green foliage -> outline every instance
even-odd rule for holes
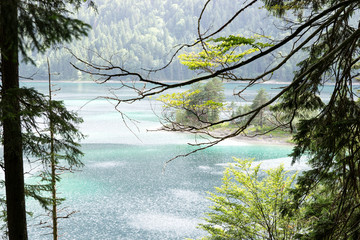
[[[258,108],[264,104],[269,100],[268,94],[264,88],[261,88],[257,93],[257,94],[254,99],[252,103],[251,108],[253,110]]]
[[[53,101],[49,102],[47,98],[42,94],[31,88],[21,88],[19,90],[21,111],[20,112],[24,130],[23,135],[23,144],[24,152],[26,156],[40,159],[46,162],[47,154],[50,148],[49,124],[50,118],[53,123],[54,131],[56,137],[55,146],[55,150],[59,159],[63,159],[73,166],[79,166],[83,165],[79,162],[78,158],[81,154],[77,140],[83,139],[83,135],[78,130],[77,125],[81,123],[82,119],[78,117],[76,113],[68,111],[62,101]],[[49,103],[52,106],[52,111],[49,113]],[[38,119],[43,119],[42,123],[37,120]]]
[[[259,51],[264,48],[272,46],[272,45],[268,43],[257,42],[255,41],[263,37],[258,35],[250,38],[246,38],[241,36],[235,36],[231,35],[226,37],[220,37],[215,39],[211,39],[205,42],[206,49],[204,49],[197,53],[186,53],[179,56],[180,62],[184,65],[188,66],[188,68],[192,70],[201,69],[210,70],[215,69],[218,67],[241,61],[244,57],[255,52]]]
[[[330,4],[335,4],[336,1],[330,0],[332,1],[324,0],[314,0],[296,1],[292,0],[288,1],[282,0],[262,0],[265,4],[265,8],[275,15],[280,17],[284,16],[287,12],[291,11],[300,19],[301,19],[306,9],[311,9],[315,12],[319,11],[320,10],[327,4],[332,5]]]
[[[193,85],[190,90],[180,93],[169,94],[160,96],[157,100],[158,100],[164,103],[165,116],[168,120],[185,125],[193,125],[197,126],[203,124],[216,122],[219,118],[220,111],[224,108],[224,88],[221,80],[217,79],[213,79],[205,83],[198,83]],[[170,116],[166,115],[170,112]],[[174,116],[174,110],[175,112],[175,119]]]
[[[25,183],[25,195],[38,201],[43,208],[48,209],[52,206],[52,201],[49,195],[51,191],[51,173],[50,169],[51,149],[51,138],[49,130],[51,120],[53,124],[53,131],[55,135],[54,148],[54,153],[59,165],[57,170],[73,169],[84,166],[80,159],[83,154],[80,149],[79,141],[85,137],[79,132],[78,127],[82,120],[76,113],[67,110],[63,102],[53,100],[50,102],[46,96],[38,92],[32,88],[21,88],[17,90],[20,104],[20,113],[23,129],[23,149],[24,155],[30,163],[35,163],[40,162],[43,169],[39,173],[35,174],[36,178],[34,183]],[[56,175],[57,181],[60,181],[60,176]],[[3,220],[6,221],[6,216],[4,213]],[[51,111],[48,110],[51,103]],[[59,203],[63,200],[59,198]]]
[[[197,19],[204,2],[200,0],[182,1],[174,0],[160,1],[144,0],[140,1],[132,0],[96,0],[98,14],[85,8],[80,8],[76,15],[80,19],[92,25],[92,30],[88,32],[88,37],[66,44],[76,55],[88,60],[98,63],[102,60],[96,57],[98,52],[106,59],[111,59],[113,63],[131,69],[151,69],[163,67],[169,61],[173,51],[169,54],[169,50],[175,50],[178,44],[188,43],[197,38],[196,33]],[[231,35],[237,37],[239,33],[244,36],[250,36],[256,33],[261,33],[265,28],[267,35],[279,40],[283,33],[277,28],[277,24],[267,24],[276,21],[273,17],[269,17],[266,9],[259,9],[262,4],[259,2],[249,9],[246,14],[240,14],[235,22],[222,31],[222,36]],[[233,14],[235,9],[233,2],[229,1],[214,1],[206,7],[208,13],[203,16],[201,25],[203,29],[216,28],[222,23],[226,22],[229,15]],[[51,51],[46,54],[50,59],[54,68],[59,69],[63,75],[62,79],[79,79],[77,71],[68,64],[70,55],[60,47],[58,51]],[[193,73],[189,71],[176,60],[169,67],[155,74],[155,78],[177,80],[193,77]],[[46,57],[34,53],[31,57],[37,65],[36,69],[32,66],[22,66],[22,76],[29,76],[38,71],[37,78],[46,79],[46,63]],[[283,81],[288,81],[296,67],[296,60],[290,61],[280,75],[274,77]],[[259,73],[259,66],[252,66],[241,69],[241,73]],[[267,59],[262,59],[258,65],[266,66],[270,63]]]
[[[298,179],[298,188],[292,192],[295,204],[290,206],[296,209],[310,193],[316,193],[307,207],[306,216],[317,220],[309,228],[306,234],[302,234],[301,239],[359,239],[360,234],[359,185],[359,151],[360,147],[359,134],[360,124],[359,120],[360,108],[356,97],[354,97],[353,82],[358,76],[357,64],[359,53],[359,31],[357,20],[353,22],[348,20],[360,11],[359,1],[351,1],[345,2],[336,0],[330,1],[317,0],[319,1],[288,1],[287,4],[300,3],[293,10],[300,15],[306,14],[306,8],[311,8],[314,14],[330,7],[338,6],[336,10],[327,15],[327,19],[334,18],[323,27],[321,32],[309,47],[303,48],[307,55],[298,65],[299,69],[295,73],[294,82],[287,92],[282,95],[281,101],[276,107],[279,111],[283,111],[291,118],[300,116],[294,141],[296,145],[292,154],[293,161],[299,161],[302,156],[307,156],[311,169],[304,172]],[[335,85],[329,101],[325,102],[319,96],[323,87],[328,81]],[[314,112],[317,114],[304,115],[310,112]],[[278,1],[284,3],[287,1]]]
[[[76,10],[80,7],[82,3],[88,1],[91,6],[94,2],[87,0],[59,0],[45,1],[33,0],[31,1],[19,1],[18,9],[19,29],[19,50],[23,55],[25,61],[32,61],[28,53],[35,50],[39,52],[44,53],[46,49],[56,44],[72,41],[74,39],[78,39],[82,36],[86,35],[91,26],[75,18],[70,17],[71,13],[68,6],[73,6]]]
[[[260,107],[264,104],[269,100],[268,93],[264,90],[266,89],[261,88],[257,93],[251,105],[241,105],[237,107],[233,103],[231,117],[241,116],[242,115],[247,115],[242,117],[238,117],[232,122],[235,124],[244,124],[250,119],[251,115],[246,113],[248,113]],[[268,118],[269,117],[267,113],[269,110],[268,106],[260,109],[260,111],[258,115],[252,120],[251,125],[258,126],[262,128],[267,117]]]
[[[249,105],[248,104],[237,106],[236,107],[235,103],[232,103],[232,106],[230,106],[232,113],[231,111],[231,116],[232,118],[237,116],[245,114],[251,111],[251,109]],[[236,118],[233,122],[235,124],[243,124],[247,122],[249,118],[249,116],[244,116],[246,117],[240,117]]]
[[[47,101],[33,89],[25,89],[19,88],[19,71],[18,56],[21,52],[25,61],[35,62],[30,57],[32,51],[43,53],[50,47],[63,42],[68,42],[86,34],[90,26],[75,18],[70,17],[69,7],[77,8],[85,1],[81,0],[56,0],[52,1],[30,0],[8,1],[0,1],[0,21],[1,39],[0,43],[1,59],[1,73],[2,87],[0,107],[1,111],[0,122],[2,129],[4,152],[4,164],[6,195],[7,219],[9,239],[27,239],[26,213],[25,206],[25,194],[27,193],[37,198],[39,189],[29,186],[24,186],[23,165],[23,152],[28,157],[40,157],[43,162],[47,153],[46,138],[39,120],[48,113],[53,114],[48,108]],[[61,148],[67,154],[72,154],[78,150],[73,139],[65,139],[65,141],[59,140]],[[65,113],[66,109],[62,106],[57,106],[59,112]],[[63,121],[77,121],[75,117],[71,117]],[[62,124],[71,136],[71,130],[62,122]],[[76,161],[76,154],[70,157]],[[64,136],[61,132],[60,138]]]
[[[260,107],[266,103],[269,99],[267,92],[266,93],[265,89],[261,88],[258,92],[256,96],[253,101],[252,105],[250,106],[251,110],[254,110]],[[258,124],[261,127],[263,127],[265,115],[265,111],[269,110],[268,109],[268,107],[262,107],[259,113],[256,117],[253,122],[254,124]]]
[[[216,193],[210,193],[211,197],[210,199],[214,204],[211,208],[211,212],[207,213],[206,223],[199,226],[210,234],[202,240],[239,239],[295,239],[296,234],[300,232],[304,227],[306,222],[302,220],[300,211],[292,215],[282,215],[282,208],[291,200],[289,192],[294,186],[296,174],[292,175],[285,171],[282,166],[275,169],[266,170],[262,170],[260,164],[254,167],[252,161],[233,158],[237,162],[227,167],[224,173],[221,187],[216,187]]]
[[[320,196],[313,201],[310,206],[308,211],[309,217],[315,217],[319,220],[308,235],[303,236],[303,239],[319,239],[323,238],[342,239],[357,239],[360,231],[359,224],[359,217],[360,211],[359,207],[360,201],[358,184],[360,177],[358,170],[360,156],[358,151],[360,147],[359,136],[360,122],[358,117],[360,113],[360,108],[357,102],[350,101],[346,98],[340,98],[335,101],[330,109],[319,117],[314,117],[300,122],[298,132],[295,136],[294,139],[297,144],[292,154],[294,161],[299,160],[300,156],[305,153],[309,156],[309,162],[313,168],[305,173],[299,179],[300,188],[293,192],[296,200],[300,201],[309,190],[318,192]],[[337,227],[339,222],[341,222],[341,227]]]

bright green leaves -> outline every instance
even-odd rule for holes
[[[201,94],[201,90],[199,89],[193,90],[195,91],[189,90],[184,92],[162,95],[156,100],[163,102],[165,108],[191,108],[195,110],[197,109],[199,110],[205,108],[216,109],[224,107],[224,104],[220,102],[216,102],[213,100],[208,100],[204,101],[199,104],[193,104],[192,99],[197,97]]]
[[[253,162],[249,160],[242,160],[235,158],[236,163],[226,168],[222,179],[223,185],[216,188],[216,193],[210,193],[210,200],[215,204],[210,208],[214,210],[207,214],[206,223],[199,226],[211,235],[202,239],[294,239],[296,234],[304,225],[300,216],[300,212],[291,216],[286,216],[281,213],[283,206],[290,201],[290,197],[289,193],[294,184],[296,174],[292,175],[284,170],[283,166],[274,169],[266,170],[261,169],[261,165],[254,166]]]
[[[179,58],[181,63],[187,66],[192,70],[201,69],[215,69],[216,67],[241,61],[244,57],[253,53],[259,51],[264,48],[272,46],[273,45],[265,42],[259,42],[258,40],[265,37],[258,35],[248,38],[240,36],[235,36],[231,35],[227,37],[221,37],[204,42],[205,49],[197,53],[188,53],[180,55]]]
[[[222,82],[218,79],[213,79],[204,84],[200,83],[194,84],[191,89],[184,92],[168,94],[160,96],[157,100],[164,103],[163,110],[163,114],[168,121],[179,124],[185,125],[202,126],[200,125],[216,122],[219,118],[220,111],[224,109],[225,105],[223,102],[224,100],[224,91]]]
[[[190,106],[191,97],[195,95],[200,93],[200,90],[198,89],[194,90],[189,90],[179,93],[174,93],[170,94],[162,95],[155,100],[157,100],[162,102],[166,105],[163,106],[166,108],[185,108]]]

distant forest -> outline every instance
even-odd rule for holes
[[[31,77],[36,80],[42,80],[47,78],[47,67],[46,58],[49,57],[52,71],[61,74],[54,76],[54,80],[89,80],[89,77],[78,72],[68,63],[76,61],[70,55],[65,46],[72,50],[78,57],[97,63],[101,63],[99,56],[110,60],[115,64],[130,70],[145,73],[142,69],[154,69],[162,67],[167,64],[179,44],[192,43],[196,40],[198,18],[206,1],[200,0],[96,0],[97,12],[85,7],[75,14],[93,27],[88,36],[64,46],[59,46],[49,51],[44,55],[32,54],[37,66],[21,63],[21,77]],[[248,37],[258,34],[263,34],[275,40],[285,37],[279,29],[282,23],[273,17],[259,4],[255,4],[251,9],[246,11],[246,15],[242,14],[237,21],[228,26],[222,35],[242,35]],[[201,22],[201,31],[203,32],[209,29],[213,31],[225,23],[238,7],[234,7],[234,4],[242,4],[238,0],[218,0],[209,5]],[[169,67],[150,76],[151,78],[159,80],[178,80],[191,78],[199,73],[188,70],[186,66],[182,66],[177,58]],[[299,62],[301,55],[285,65],[273,79],[277,81],[290,81],[296,67],[295,62]],[[270,63],[274,62],[274,58],[263,59],[241,70],[255,75],[264,70]],[[290,44],[283,48],[279,54],[287,52],[291,48]]]

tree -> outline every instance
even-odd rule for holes
[[[79,58],[82,64],[89,68],[77,67],[84,72],[97,76],[102,83],[116,78],[129,79],[144,84],[134,88],[134,84],[123,84],[122,86],[134,90],[137,96],[124,99],[108,97],[119,102],[117,109],[124,102],[132,102],[173,89],[216,77],[246,85],[235,91],[234,95],[241,98],[244,91],[255,84],[271,80],[275,73],[286,67],[287,63],[301,52],[305,56],[298,63],[298,69],[294,74],[291,82],[265,103],[246,113],[198,126],[183,125],[172,129],[176,131],[202,131],[216,138],[193,144],[199,147],[194,152],[210,147],[226,139],[243,133],[263,109],[275,103],[289,116],[286,121],[272,128],[292,127],[296,116],[301,116],[300,112],[313,111],[319,113],[314,116],[305,117],[300,120],[294,140],[296,146],[292,154],[293,161],[300,161],[302,156],[306,156],[312,169],[304,172],[298,179],[299,188],[293,191],[293,204],[289,204],[288,213],[301,207],[309,193],[316,192],[322,193],[309,205],[308,217],[319,218],[318,224],[311,225],[302,236],[303,239],[358,239],[360,235],[360,181],[360,141],[359,137],[360,121],[360,107],[357,101],[357,93],[354,89],[354,82],[358,81],[360,73],[358,67],[360,59],[360,26],[358,18],[360,10],[360,2],[356,0],[335,0],[327,1],[319,0],[291,1],[279,0],[263,0],[266,9],[283,20],[284,37],[274,40],[268,38],[264,43],[257,46],[252,37],[241,38],[234,34],[223,37],[218,37],[238,16],[245,13],[258,0],[248,1],[238,5],[238,11],[223,25],[216,29],[202,32],[201,23],[211,0],[207,0],[200,14],[198,22],[198,36],[195,43],[184,45],[178,49],[193,48],[186,56],[187,65],[203,73],[195,78],[174,83],[157,81],[105,61],[96,64]],[[214,126],[240,119],[250,117],[236,129],[224,136],[214,136],[207,130]],[[262,67],[262,73],[256,75],[241,73],[237,71],[245,66],[256,65],[262,58],[272,58],[272,64]],[[325,84],[334,84],[329,102],[324,102],[319,96]],[[257,50],[238,58],[239,54],[255,46]],[[290,45],[290,50],[283,52],[282,46]],[[220,49],[220,54],[212,54],[214,49]],[[225,61],[230,53],[230,61]]]
[[[25,61],[33,61],[28,56],[28,51],[36,50],[43,53],[49,46],[66,41],[70,41],[74,38],[78,38],[86,33],[90,26],[68,16],[70,13],[67,9],[67,4],[72,4],[75,8],[80,6],[83,1],[79,0],[31,1],[7,0],[2,0],[0,7],[0,21],[1,39],[0,43],[1,55],[1,77],[2,83],[1,104],[4,152],[5,186],[6,192],[7,215],[9,239],[27,239],[23,168],[23,136],[21,130],[22,126],[21,117],[20,100],[22,91],[19,87],[18,62],[18,52],[21,52]]]
[[[261,88],[258,92],[251,106],[251,110],[254,110],[258,108],[264,104],[268,101],[268,97],[266,92],[265,89]],[[257,121],[258,121],[261,128],[263,127],[264,115],[265,110],[266,112],[266,108],[262,108],[259,114]]]
[[[231,116],[232,118],[236,116],[244,114],[252,110],[248,104],[238,106],[233,102],[232,102],[230,107],[232,112],[231,111]],[[236,125],[245,123],[248,119],[248,117],[244,117],[242,118],[237,118],[232,122],[236,124]]]
[[[295,182],[296,174],[292,174],[285,172],[282,165],[275,169],[263,170],[260,164],[255,166],[253,161],[234,158],[236,163],[231,165],[225,169],[222,180],[222,187],[216,187],[216,193],[209,193],[211,197],[209,198],[213,204],[210,208],[212,211],[207,214],[206,223],[200,224],[200,228],[208,232],[209,236],[200,239],[206,240],[225,239],[252,239],[256,240],[269,239],[294,239],[298,232],[305,228],[307,223],[300,214],[289,216],[285,216],[281,214],[282,208],[290,199],[290,192]]]
[[[1,13],[1,53],[2,101],[2,112],[4,155],[5,181],[6,193],[7,215],[10,239],[27,239],[25,206],[24,191],[23,162],[22,155],[22,145],[21,126],[19,110],[19,104],[16,98],[16,92],[19,87],[18,76],[18,36],[17,1],[2,1],[0,9]],[[5,8],[7,13],[4,14]]]
[[[25,196],[35,199],[48,212],[55,224],[46,227],[53,227],[53,235],[56,239],[56,228],[58,219],[68,217],[71,213],[67,215],[57,215],[57,207],[64,199],[59,198],[56,189],[56,183],[61,180],[60,172],[71,171],[83,165],[80,159],[82,153],[79,148],[80,146],[78,142],[84,137],[78,130],[78,124],[82,122],[82,119],[78,117],[76,113],[67,110],[63,102],[52,99],[50,92],[48,97],[31,88],[20,88],[19,98],[22,127],[23,155],[30,164],[35,164],[43,169],[36,168],[34,176],[36,183],[25,183]],[[41,223],[48,224],[48,218]],[[4,181],[0,180],[1,186],[4,186]],[[33,173],[31,168],[28,173]],[[51,84],[48,89],[51,91]],[[7,220],[6,215],[3,220]]]
[[[61,173],[68,172],[72,172],[73,168],[84,166],[80,159],[83,154],[80,150],[79,145],[75,140],[80,140],[85,137],[77,130],[77,124],[81,123],[82,119],[78,117],[76,113],[67,111],[63,103],[58,101],[53,101],[53,93],[51,79],[50,64],[48,60],[49,89],[48,110],[47,118],[48,117],[47,127],[48,135],[38,136],[37,140],[41,140],[48,146],[43,150],[46,150],[37,152],[33,150],[30,154],[34,154],[43,159],[45,163],[46,167],[41,173],[41,181],[49,184],[51,193],[50,204],[51,209],[50,212],[52,223],[52,234],[54,240],[58,240],[58,219],[68,217],[73,213],[69,213],[65,216],[58,216],[58,206],[62,203],[64,199],[58,197],[57,184],[61,179]]]
[[[164,114],[166,122],[172,122],[173,125],[200,125],[218,121],[221,108],[224,108],[223,100],[224,102],[224,92],[223,83],[218,79],[212,79],[205,83],[199,83],[192,85],[190,90],[181,93],[164,95],[160,96],[158,100],[164,103]],[[172,118],[175,112],[175,119]]]

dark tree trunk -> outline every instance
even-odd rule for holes
[[[24,184],[23,166],[22,145],[22,138],[20,116],[20,111],[18,93],[19,86],[18,65],[18,37],[17,0],[1,0],[1,5],[0,10],[6,10],[6,13],[0,15],[1,20],[0,24],[1,34],[1,62],[2,84],[3,139],[4,147],[5,182],[6,192],[7,213],[9,240],[22,240],[27,239],[26,216],[25,207]]]

